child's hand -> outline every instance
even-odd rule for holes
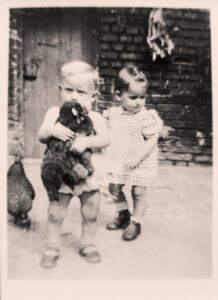
[[[139,157],[133,157],[135,158],[131,158],[123,165],[127,168],[130,168],[131,169],[136,167],[140,162],[138,158]]]
[[[75,151],[79,153],[83,153],[86,150],[87,146],[87,137],[82,137],[78,136],[74,141],[72,145],[70,150],[73,151]]]
[[[63,141],[69,140],[70,139],[74,139],[75,137],[75,133],[68,128],[64,126],[61,123],[57,122],[59,123],[55,123],[50,129],[50,133],[52,136],[57,138]]]

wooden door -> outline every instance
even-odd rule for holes
[[[96,18],[92,16],[86,8],[80,9],[73,8],[69,9],[58,8],[54,9],[36,9],[25,12],[23,25],[24,39],[24,133],[24,147],[25,157],[32,157],[37,158],[42,157],[45,147],[37,140],[37,133],[47,110],[53,106],[59,105],[60,101],[58,86],[61,66],[66,62],[76,59],[87,61],[95,67],[97,66],[96,31]]]

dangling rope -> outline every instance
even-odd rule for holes
[[[163,17],[163,10],[160,8],[156,8],[151,11],[149,17],[148,34],[147,38],[147,42],[149,46],[152,50],[152,60],[155,61],[158,55],[162,58],[164,58],[167,54],[170,55],[174,47],[174,43],[173,42],[170,38]]]

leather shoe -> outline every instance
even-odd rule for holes
[[[124,229],[129,225],[130,221],[131,214],[130,213],[128,209],[123,210],[119,211],[117,216],[113,221],[108,223],[107,225],[107,229],[110,230]]]
[[[136,239],[141,232],[141,227],[140,223],[138,223],[132,220],[129,225],[125,230],[122,236],[123,240],[128,241],[130,241]]]

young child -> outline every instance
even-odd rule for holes
[[[38,135],[40,142],[46,143],[50,137],[55,137],[61,140],[65,141],[69,139],[75,139],[71,148],[82,154],[86,148],[94,148],[98,149],[105,147],[109,144],[109,134],[103,117],[98,113],[91,110],[96,100],[98,83],[99,79],[97,71],[92,68],[89,64],[81,61],[74,61],[64,65],[61,70],[61,83],[59,86],[61,98],[61,105],[66,101],[74,101],[79,103],[87,109],[89,116],[93,122],[95,135],[87,136],[79,136],[75,137],[75,133],[66,127],[56,122],[59,115],[59,107],[53,107],[48,110],[46,114],[43,122],[39,130]],[[80,255],[88,262],[93,263],[100,262],[101,258],[99,253],[93,242],[97,226],[97,219],[99,208],[99,182],[95,179],[95,172],[85,183],[76,185],[73,191],[67,186],[63,184],[59,191],[59,201],[50,201],[48,208],[48,229],[47,244],[41,262],[41,266],[49,268],[55,266],[59,255],[59,248],[60,244],[59,237],[61,229],[61,225],[66,215],[67,209],[72,196],[78,196],[81,203],[82,227],[82,235],[79,250]]]
[[[121,106],[110,108],[103,113],[110,131],[111,143],[105,150],[105,154],[107,159],[113,166],[110,173],[108,173],[110,182],[109,189],[112,195],[117,208],[117,215],[112,222],[107,224],[107,229],[112,230],[121,229],[125,229],[122,236],[124,240],[129,241],[137,238],[141,231],[141,224],[145,211],[146,192],[152,178],[156,174],[158,157],[157,147],[158,135],[162,127],[162,122],[155,110],[147,110],[145,107],[147,81],[144,74],[137,69],[138,68],[131,64],[120,70],[115,84],[115,95],[121,102]],[[131,192],[133,200],[133,212],[131,216],[123,190],[124,185],[131,186]]]

